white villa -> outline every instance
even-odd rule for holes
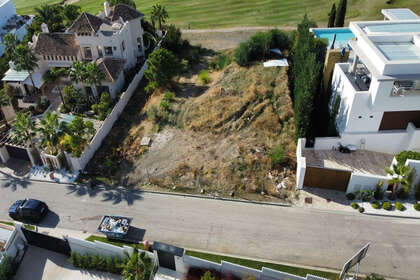
[[[350,58],[347,62],[335,64],[331,85],[332,93],[330,104],[330,109],[339,104],[336,119],[337,137],[325,137],[315,138],[314,148],[305,148],[305,139],[299,140],[297,155],[298,160],[297,177],[297,188],[305,186],[326,187],[349,192],[365,187],[374,188],[379,180],[387,181],[385,167],[390,167],[394,155],[404,150],[420,151],[420,17],[408,9],[390,9],[381,11],[386,18],[382,21],[351,22],[349,28],[356,37],[349,41],[350,51]],[[349,147],[355,151],[350,154],[343,154],[335,150],[341,145]],[[410,162],[414,166],[420,174],[420,162]],[[419,174],[416,181],[420,180]]]
[[[15,34],[20,41],[23,39],[27,32],[26,27],[28,25],[30,25],[33,19],[33,16],[21,16],[16,14],[16,10],[14,5],[13,0],[0,0],[0,57],[4,55],[4,49],[3,38],[7,33]]]
[[[97,16],[83,12],[64,33],[50,33],[47,26],[43,24],[41,33],[34,36],[31,46],[39,61],[37,70],[33,75],[35,86],[40,89],[44,83],[42,75],[52,67],[61,67],[70,68],[75,61],[95,62],[101,68],[105,75],[105,79],[98,89],[98,93],[94,92],[94,88],[89,85],[85,87],[86,92],[98,95],[103,92],[109,92],[114,99],[124,85],[124,71],[136,65],[136,63],[144,57],[143,38],[143,30],[141,24],[141,20],[144,15],[128,5],[118,4],[114,7],[109,7],[108,2],[104,2],[104,12],[100,12]],[[29,75],[26,71],[16,71],[11,63],[11,67],[5,74],[3,81],[16,88],[25,96],[30,95],[33,91]],[[25,107],[24,102],[21,102],[22,107]],[[79,83],[78,87],[83,87]]]

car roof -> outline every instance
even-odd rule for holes
[[[42,202],[38,200],[34,199],[26,199],[25,203],[22,206],[22,208],[26,208],[33,209],[38,207]]]

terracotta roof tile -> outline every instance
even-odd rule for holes
[[[71,56],[77,56],[79,51],[79,47],[73,34],[65,33],[40,33],[36,42],[34,46],[34,52],[39,55],[50,55]]]
[[[77,33],[78,32],[97,32],[102,24],[105,23],[109,24],[108,20],[107,20],[85,12],[83,12],[73,23],[69,28],[68,31],[71,32]]]
[[[101,58],[96,61],[96,62],[99,67],[104,73],[106,77],[106,81],[109,82],[115,82],[118,78],[123,70],[124,69],[125,61],[124,59],[116,58]]]
[[[145,15],[138,11],[134,8],[125,4],[118,4],[111,8],[110,20],[113,21],[119,20],[120,16],[124,21],[129,21],[134,19],[143,17]]]

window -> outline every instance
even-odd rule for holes
[[[46,56],[44,55],[43,54],[43,59],[46,60]]]
[[[55,60],[58,60],[58,56],[55,56]]]
[[[105,47],[105,55],[110,56],[114,55],[113,54],[113,52],[112,47],[107,46],[109,47]]]
[[[97,46],[98,55],[99,57],[103,57],[103,53],[102,48],[101,46]]]
[[[125,43],[123,40],[121,46],[123,52],[125,49]]]
[[[84,55],[85,59],[92,59],[92,51],[90,47],[85,47],[83,48],[84,52]]]

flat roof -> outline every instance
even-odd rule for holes
[[[420,33],[420,21],[416,22],[384,22],[381,24],[371,24],[367,25],[364,29],[365,30],[367,34],[376,33]]]
[[[420,60],[420,48],[410,41],[406,42],[376,42],[375,44],[378,49],[382,52],[387,59],[391,61],[412,60]]]
[[[5,75],[2,79],[2,81],[17,82],[22,82],[26,80],[29,76],[29,75],[28,71],[18,71],[11,69],[9,69],[5,74]]]
[[[381,11],[382,13],[387,19],[392,20],[412,20],[419,19],[420,21],[420,17],[411,10],[407,8],[400,8],[396,9],[382,9]]]

